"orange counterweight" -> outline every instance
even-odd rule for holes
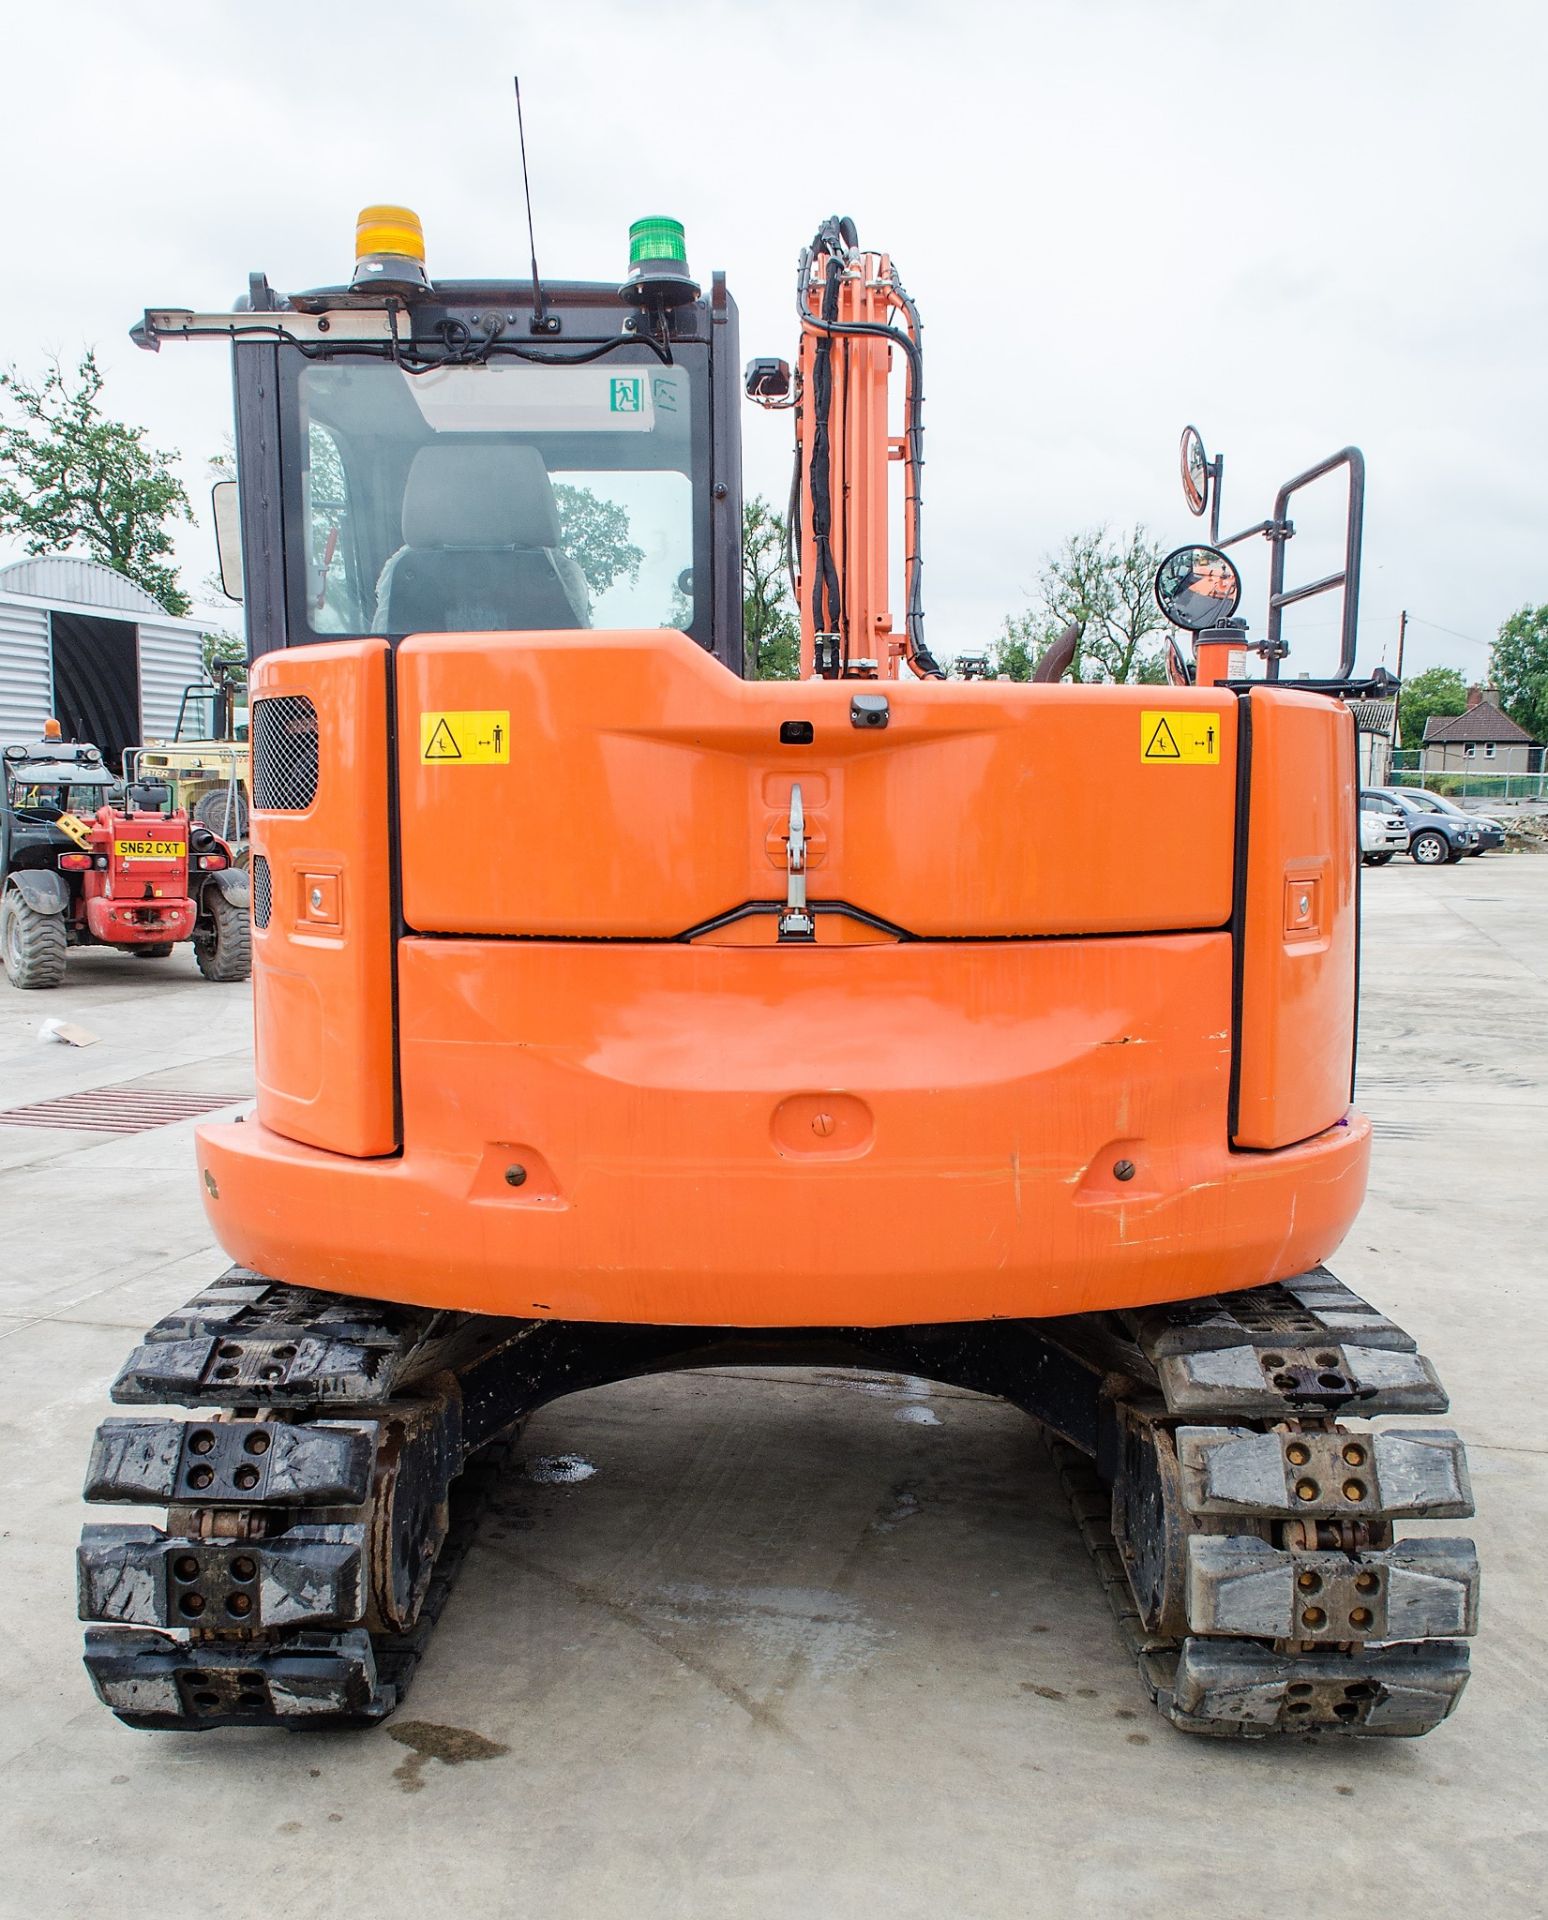
[[[852,684],[740,682],[671,630],[634,633],[416,636],[389,655],[383,642],[341,642],[268,656],[254,674],[257,752],[316,758],[291,807],[257,806],[253,826],[260,1087],[256,1122],[200,1131],[206,1203],[219,1239],[242,1264],[316,1287],[499,1315],[729,1325],[865,1325],[1055,1315],[1230,1290],[1301,1272],[1333,1252],[1363,1198],[1369,1129],[1348,1111],[1353,977],[1353,743],[1347,711],[1312,694],[1108,686],[892,683],[885,729],[850,724]],[[779,939],[793,792],[804,790],[814,942]],[[440,716],[511,730],[518,747],[446,763],[433,746]],[[1198,744],[1196,759],[1157,757],[1159,699],[1168,739]],[[1252,821],[1251,903],[1235,856]],[[811,729],[799,746],[780,740],[791,717]]]

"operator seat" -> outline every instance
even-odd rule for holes
[[[378,581],[375,626],[382,633],[573,629],[590,626],[589,596],[583,573],[560,548],[560,526],[553,489],[540,454],[532,446],[464,442],[424,446],[413,456],[401,509],[404,545],[387,560]]]

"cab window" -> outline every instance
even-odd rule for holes
[[[297,505],[305,569],[304,625],[315,635],[677,628],[708,644],[708,454],[707,359],[692,348],[666,366],[633,347],[599,360],[554,365],[513,358],[412,370],[381,359],[349,356],[300,364],[292,390],[300,416],[289,444],[306,450]]]
[[[354,545],[350,514],[350,492],[343,456],[336,436],[324,425],[313,419],[308,425],[305,485],[307,504],[307,589],[310,625],[319,633],[340,634],[359,632],[364,618],[354,560]]]
[[[10,799],[12,807],[29,810],[35,809],[53,812],[66,809],[68,805],[68,788],[52,783],[30,783],[22,777],[11,782]]]
[[[686,628],[693,622],[693,490],[687,475],[679,472],[635,472],[615,470],[556,471],[553,482],[563,550],[583,574],[589,592],[591,623],[596,628],[624,629],[667,626]]]

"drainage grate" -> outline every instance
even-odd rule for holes
[[[243,1102],[248,1095],[211,1095],[164,1089],[105,1087],[0,1111],[0,1125],[80,1130],[127,1135],[153,1129]]]

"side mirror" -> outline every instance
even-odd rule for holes
[[[212,487],[211,501],[221,583],[227,597],[239,603],[243,598],[242,556],[237,482],[223,479]]]
[[[1180,447],[1180,472],[1185,501],[1190,512],[1197,517],[1204,514],[1208,506],[1211,468],[1201,436],[1196,428],[1190,424],[1182,432]]]
[[[1220,549],[1204,546],[1187,546],[1173,551],[1160,563],[1155,580],[1155,597],[1162,614],[1174,625],[1196,633],[1215,627],[1232,617],[1241,597],[1241,578],[1232,561]]]
[[[789,397],[791,386],[791,370],[787,362],[774,358],[755,358],[748,363],[745,373],[745,389],[749,398],[767,403],[783,401]]]

